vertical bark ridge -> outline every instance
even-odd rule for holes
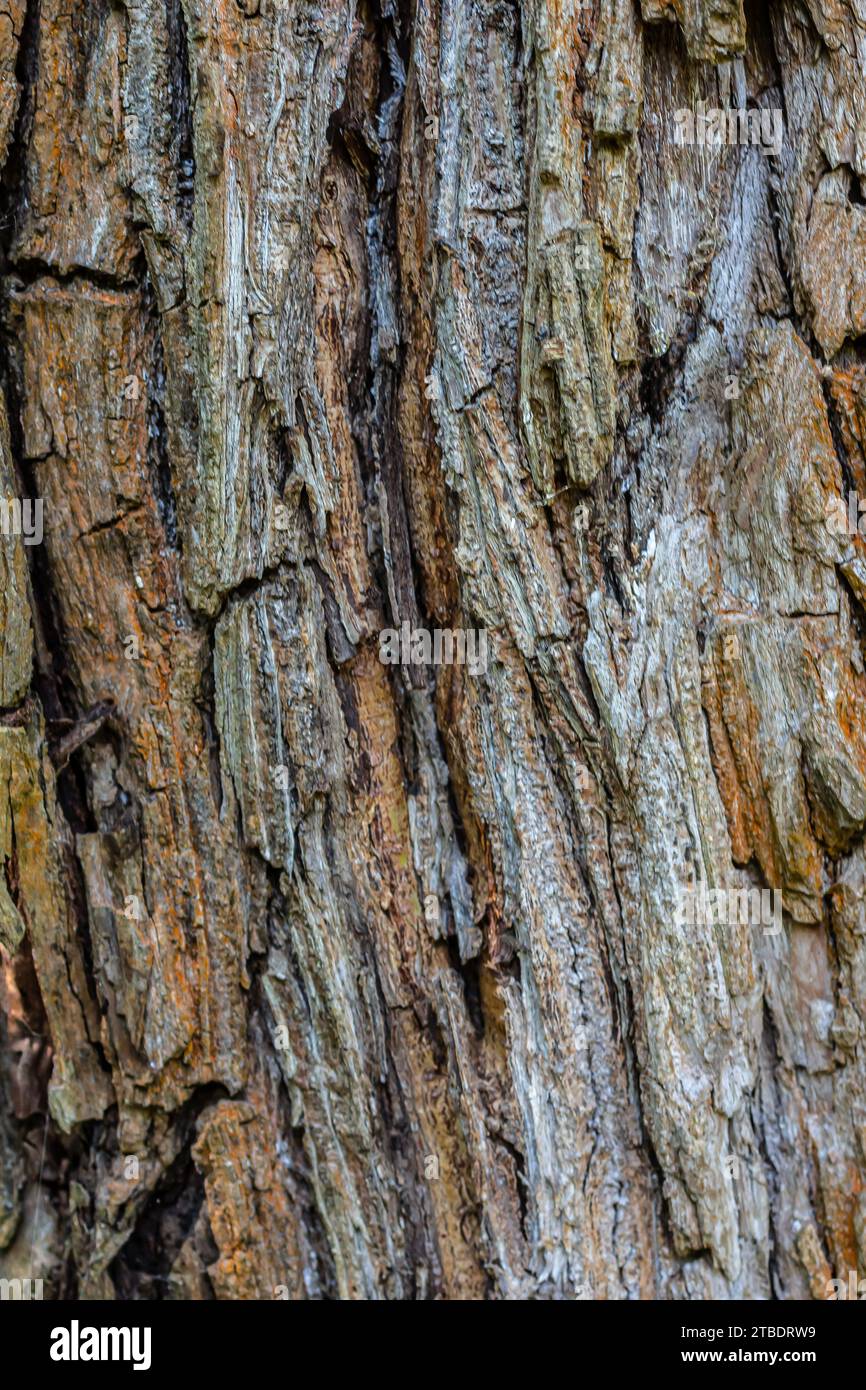
[[[280,0],[11,0],[0,19],[1,309],[0,491],[44,500],[43,542],[0,540],[0,1000],[0,1275],[46,1279],[53,1297],[287,1299],[821,1298],[852,1269],[866,1276],[863,851],[866,804],[863,538],[831,522],[866,485],[863,64],[859,2],[613,0],[607,5],[496,0],[290,4]],[[405,629],[484,631],[484,667],[384,662],[385,637]],[[781,895],[779,921],[682,922],[682,895],[694,886]],[[760,137],[715,145],[675,138],[685,112],[747,112]]]

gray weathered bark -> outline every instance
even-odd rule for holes
[[[866,0],[565,0],[420,0],[415,6],[382,0],[7,0],[0,18],[1,492],[44,501],[44,542],[0,541],[0,941],[3,945],[0,1104],[0,1277],[43,1278],[52,1298],[822,1298],[853,1269],[866,1277],[866,674],[866,550],[832,510],[866,482]],[[487,667],[382,663],[380,633],[402,626],[487,632]],[[693,884],[780,894],[783,922],[682,922],[683,896]],[[677,120],[703,103],[782,121],[778,144],[677,142]]]

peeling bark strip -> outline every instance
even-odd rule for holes
[[[584,0],[301,3],[267,0],[7,0],[0,18],[0,531],[0,1279],[43,1281],[46,1297],[136,1299],[826,1299],[866,1277],[866,543],[857,524],[866,487],[866,19],[862,0]]]

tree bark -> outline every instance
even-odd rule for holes
[[[862,0],[531,0],[7,0],[0,16],[0,493],[44,502],[44,538],[0,538],[0,1045],[0,1277],[41,1279],[57,1299],[820,1299],[866,1264],[866,549],[856,526],[830,524],[866,486],[866,11]],[[481,632],[485,662],[383,662],[383,632]],[[735,141],[677,140],[683,111],[750,110]],[[703,888],[758,891],[746,920],[683,919]],[[751,139],[781,113],[779,142]]]

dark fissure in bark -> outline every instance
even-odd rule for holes
[[[139,1216],[134,1229],[108,1270],[119,1298],[124,1300],[162,1301],[171,1295],[170,1270],[185,1241],[193,1230],[203,1202],[204,1184],[187,1147],[179,1155],[158,1181]],[[211,1259],[216,1258],[217,1250],[211,1239]]]
[[[195,159],[194,153],[193,120],[187,27],[181,0],[165,0],[166,25],[170,40],[170,58],[171,66],[169,84],[172,143],[169,151],[171,166],[177,171],[176,188],[178,223],[187,235],[192,233],[194,217]]]

